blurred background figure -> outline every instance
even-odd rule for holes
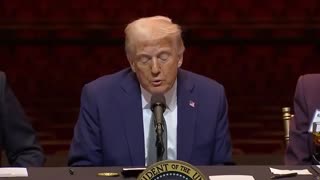
[[[10,166],[20,166],[24,167],[37,166],[44,166],[45,158],[41,148],[37,141],[35,133],[32,127],[27,120],[23,110],[20,104],[7,83],[6,76],[4,72],[0,72],[0,150],[3,149],[6,155]]]
[[[314,141],[312,131],[313,131],[312,124],[314,122],[320,122],[320,74],[309,74],[301,76],[299,79],[296,86],[296,90],[294,98],[294,117],[290,123],[290,136],[289,142],[286,153],[285,160],[285,164],[292,165],[296,165],[317,164],[312,157],[313,155],[317,156],[320,152],[316,152],[316,148],[317,144],[313,143]]]

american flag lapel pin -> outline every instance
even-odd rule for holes
[[[190,106],[194,108],[195,106],[195,102],[191,100],[190,99],[189,104]]]

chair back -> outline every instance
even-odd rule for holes
[[[290,137],[289,134],[290,126],[290,122],[294,115],[290,113],[292,112],[291,111],[290,107],[283,107],[282,110],[282,116],[283,114],[282,118],[284,123],[284,137],[285,145],[287,146],[289,142]]]

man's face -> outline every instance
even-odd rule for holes
[[[183,60],[183,56],[178,54],[177,50],[170,39],[163,39],[161,40],[144,42],[135,45],[135,51],[129,59],[130,64],[132,69],[136,74],[139,81],[142,87],[152,94],[162,94],[166,93],[170,89],[171,89],[176,79],[178,69],[181,65]]]

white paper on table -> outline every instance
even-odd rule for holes
[[[209,179],[212,180],[254,180],[254,177],[249,175],[215,175],[213,176],[209,176]]]
[[[18,167],[20,168],[0,168],[0,177],[28,177],[28,173],[26,168]]]
[[[283,170],[272,168],[270,168],[270,171],[274,174],[285,174],[294,173],[298,173],[300,175],[312,175],[312,174],[308,169],[296,170]]]

